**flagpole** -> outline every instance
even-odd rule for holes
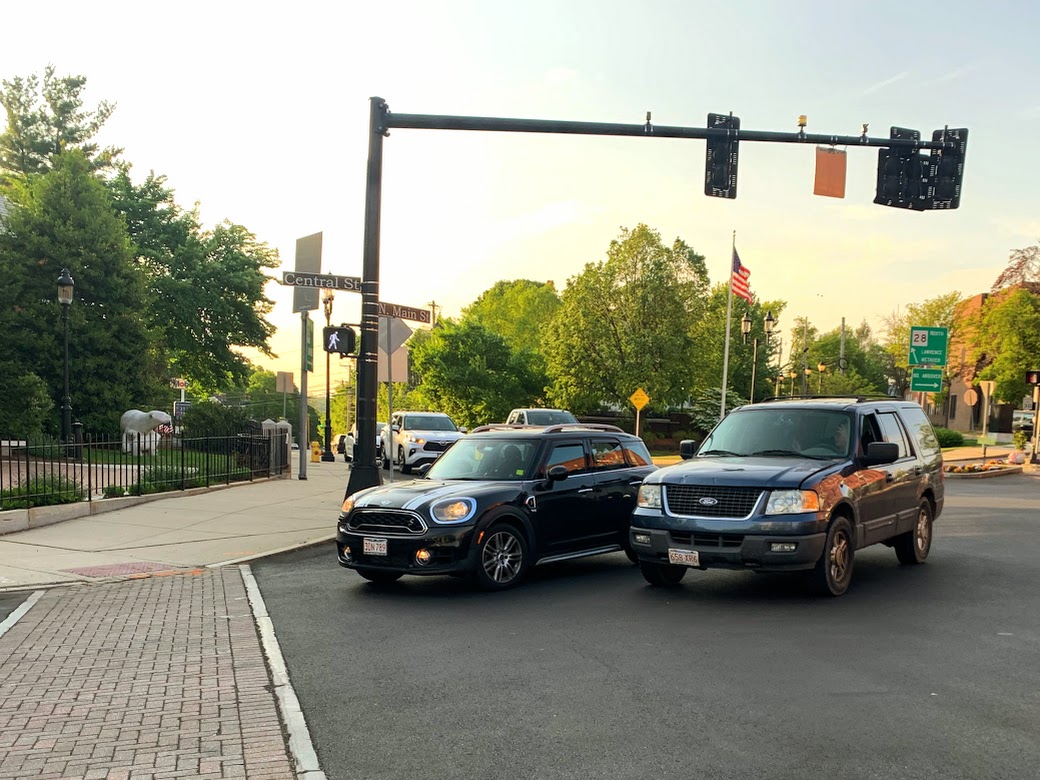
[[[731,258],[729,263],[727,307],[726,312],[726,321],[724,355],[721,396],[720,420],[725,416],[728,379],[728,369],[731,323],[731,315],[733,291],[733,259],[735,252],[735,229],[732,238]]]

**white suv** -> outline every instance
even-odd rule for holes
[[[415,467],[433,462],[453,443],[464,435],[464,431],[459,429],[445,413],[403,411],[394,413],[388,426],[382,430],[380,456],[383,468],[388,470],[392,460],[403,473],[408,473]]]
[[[512,410],[507,418],[506,425],[540,425],[577,424],[577,420],[571,412],[565,410],[541,408],[523,408]]]

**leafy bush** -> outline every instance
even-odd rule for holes
[[[83,488],[77,480],[72,480],[60,475],[44,477],[38,477],[10,488],[0,491],[0,509],[13,509],[66,504],[78,502],[83,498]]]
[[[103,498],[112,498],[123,497],[125,494],[125,490],[122,486],[116,485],[108,485],[103,488]]]
[[[1029,438],[1024,431],[1020,429],[1013,433],[1013,442],[1016,449],[1021,450],[1025,450],[1029,442]]]
[[[935,433],[941,447],[943,448],[964,446],[964,437],[960,432],[940,427],[935,429]]]

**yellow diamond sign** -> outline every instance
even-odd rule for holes
[[[630,397],[629,400],[637,410],[642,410],[650,400],[649,396],[645,392],[642,388],[638,388]]]

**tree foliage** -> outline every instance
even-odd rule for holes
[[[1024,248],[1012,250],[1010,256],[1008,264],[995,281],[990,291],[995,293],[1001,290],[1018,285],[1025,285],[1031,288],[1031,292],[1040,292],[1040,267],[1040,245],[1034,245]]]
[[[472,322],[455,323],[448,321],[432,331],[427,339],[412,350],[412,368],[422,381],[415,392],[433,408],[448,413],[457,424],[470,427],[480,424],[504,420],[511,409],[523,403],[536,391],[533,377],[524,358],[511,350],[504,339],[487,329]]]
[[[541,283],[529,280],[509,281],[500,281],[484,292],[469,306],[463,309],[462,321],[475,323],[498,335],[515,351],[541,352],[543,327],[551,320],[562,303],[552,282]]]
[[[903,312],[895,312],[884,318],[885,336],[884,343],[888,364],[886,375],[895,380],[897,393],[901,398],[910,387],[910,373],[908,364],[911,327],[946,327],[952,332],[955,324],[955,307],[961,299],[961,293],[954,291],[924,301],[918,304],[908,304]]]
[[[185,211],[176,205],[165,178],[151,173],[140,186],[134,186],[125,165],[110,184],[117,209],[123,214],[136,247],[138,262],[148,275],[149,323],[160,333],[173,374],[190,377],[211,389],[227,381],[242,383],[249,375],[250,365],[234,347],[253,347],[270,356],[268,341],[275,328],[264,316],[272,310],[273,302],[264,296],[265,270],[278,266],[278,254],[245,228],[226,221],[207,231],[201,227],[197,210]]]
[[[0,180],[8,180],[46,172],[51,169],[54,157],[64,151],[80,150],[92,169],[109,167],[122,150],[112,147],[101,149],[92,140],[115,109],[114,105],[102,100],[94,111],[84,108],[83,91],[88,80],[83,76],[57,76],[53,65],[47,65],[42,80],[36,74],[0,81],[0,103],[7,112],[7,124],[0,136]]]
[[[0,326],[8,356],[26,372],[39,375],[50,389],[56,408],[61,408],[63,359],[62,310],[56,299],[56,282],[63,268],[68,268],[75,282],[74,299],[68,310],[70,341],[70,380],[73,411],[90,432],[115,431],[122,411],[137,407],[153,408],[166,393],[163,367],[153,347],[155,340],[145,321],[145,277],[135,266],[125,226],[112,208],[109,193],[82,152],[72,151],[54,156],[52,169],[8,190],[13,200],[5,231],[0,231]]]
[[[558,311],[546,328],[547,368],[552,381],[548,393],[552,404],[584,412],[604,403],[622,405],[639,386],[657,403],[666,405],[684,400],[689,390],[689,365],[693,344],[690,324],[703,314],[708,280],[703,258],[678,238],[667,248],[657,232],[642,224],[631,230],[623,229],[619,238],[612,241],[604,261],[587,264],[582,274],[570,279]]]
[[[55,433],[53,409],[54,405],[49,389],[44,381],[34,373],[24,371],[23,367],[12,361],[1,361],[0,369],[0,435],[26,439],[39,437],[46,433]]]
[[[1040,353],[1040,296],[1019,287],[1006,290],[990,297],[983,306],[978,331],[978,341],[972,357],[986,363],[978,378],[996,381],[994,396],[999,401],[1017,403],[1033,389],[1025,383],[1025,370],[1036,367]]]

